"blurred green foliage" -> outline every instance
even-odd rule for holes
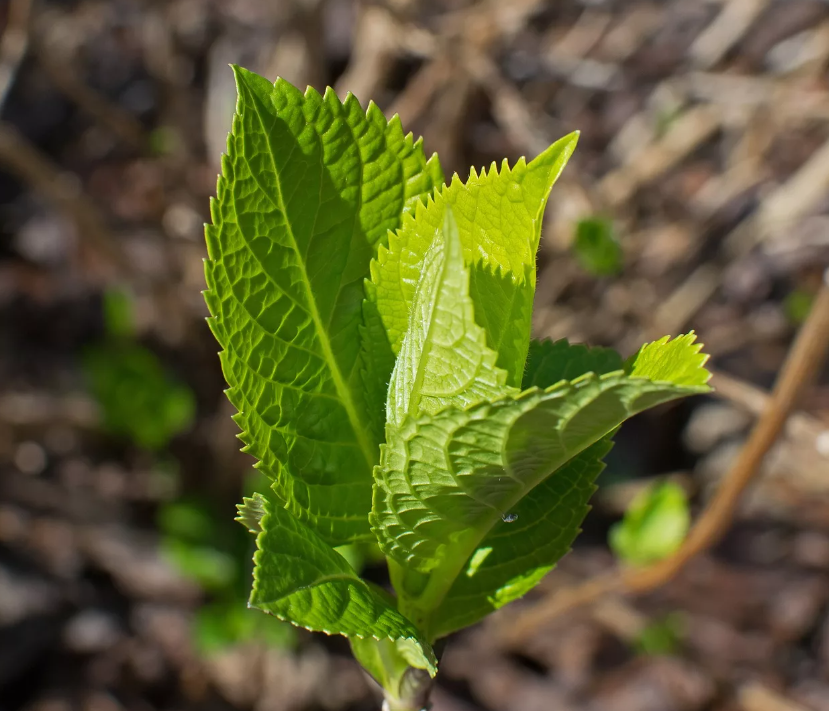
[[[139,345],[128,342],[121,343],[109,342],[89,348],[83,357],[83,367],[92,393],[100,407],[103,428],[113,435],[127,438],[142,448],[153,451],[163,449],[173,437],[189,428],[195,415],[195,401],[192,391],[169,375],[154,353]]]
[[[251,640],[257,640],[271,647],[286,648],[294,647],[296,640],[295,630],[291,625],[272,618],[263,620],[261,612],[249,609],[243,600],[235,599],[221,601],[204,606],[197,612],[193,627],[194,640],[199,650],[207,654],[217,652],[234,644]]]
[[[173,377],[154,353],[134,340],[135,331],[131,297],[126,291],[116,289],[105,293],[103,301],[103,314],[106,333],[105,339],[87,349],[83,356],[82,367],[91,392],[97,401],[100,409],[102,427],[112,435],[126,438],[140,447],[152,451],[164,449],[173,437],[189,428],[195,416],[195,398],[190,388]]]
[[[166,558],[186,577],[196,582],[210,594],[211,601],[198,611],[194,620],[193,631],[195,644],[203,653],[213,653],[236,643],[255,640],[271,646],[290,647],[296,642],[296,635],[293,627],[274,618],[263,618],[260,612],[248,609],[246,604],[250,585],[254,540],[244,528],[232,522],[225,512],[219,510],[205,499],[191,498],[173,501],[161,507],[157,516],[157,525],[162,534],[161,549]],[[249,561],[247,566],[240,565],[239,561]],[[250,490],[254,484],[249,482],[245,488]]]
[[[620,272],[623,265],[621,246],[616,238],[612,221],[602,217],[595,216],[581,220],[577,223],[572,248],[577,261],[584,270],[596,276],[611,276]]]
[[[629,505],[622,521],[613,526],[610,532],[609,543],[615,554],[625,563],[631,565],[644,565],[663,559],[677,550],[684,540],[690,526],[690,516],[687,498],[683,489],[675,483],[666,481],[651,485],[638,494]]]
[[[685,620],[683,615],[675,611],[654,620],[641,631],[634,645],[639,653],[649,655],[670,655],[675,654],[679,651],[685,632]]]
[[[110,289],[103,295],[103,314],[106,334],[111,338],[120,339],[135,337],[135,327],[131,296],[127,291],[120,289]]]
[[[784,310],[789,321],[796,325],[804,323],[812,307],[814,296],[808,292],[800,289],[795,289],[787,295],[783,302]]]

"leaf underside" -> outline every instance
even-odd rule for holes
[[[588,502],[595,489],[594,483],[604,466],[603,459],[612,446],[611,436],[607,436],[583,451],[539,484],[508,512],[513,521],[496,523],[473,552],[432,618],[432,635],[437,638],[475,623],[497,609],[529,592],[569,550],[589,509]],[[547,388],[563,380],[572,380],[589,372],[604,374],[622,369],[622,361],[617,352],[611,349],[571,345],[565,340],[553,341],[546,340],[531,342],[522,387]]]
[[[277,504],[265,500],[265,514],[261,521],[261,531],[258,536],[253,589],[250,600],[252,606],[312,631],[343,635],[349,637],[415,641],[420,652],[420,666],[434,673],[436,661],[429,645],[421,640],[419,631],[396,610],[393,604],[382,592],[360,578],[344,558],[294,516]]]
[[[401,592],[406,610],[422,605],[438,612],[418,612],[416,619],[434,614],[428,626],[432,638],[486,614],[485,598],[490,610],[527,591],[567,548],[578,530],[599,465],[602,442],[625,420],[643,410],[681,396],[706,391],[707,374],[679,367],[679,382],[648,380],[663,348],[681,362],[698,363],[698,349],[691,338],[680,339],[682,350],[671,340],[643,348],[641,366],[633,359],[627,372],[618,370],[601,375],[591,372],[542,389],[535,388],[463,409],[449,407],[433,415],[408,416],[399,427],[389,428],[376,475],[371,524],[383,551],[402,568],[427,576],[427,584]],[[562,542],[541,565],[511,577],[501,570],[493,588],[487,589],[480,581],[463,583],[464,568],[471,579],[483,574],[496,547],[484,541],[495,532],[516,537],[512,540],[530,544],[518,534],[507,533],[535,522],[538,512],[528,515],[518,507],[542,504],[557,519],[539,530]],[[564,492],[575,486],[581,489],[565,506],[573,506],[569,520],[556,505]],[[443,589],[442,581],[455,579],[455,595],[482,593],[459,603]],[[506,548],[490,561],[493,566],[519,554]],[[601,359],[607,355],[575,347],[591,360]],[[558,370],[576,367],[563,359]],[[557,378],[556,368],[549,366],[550,378]],[[591,455],[581,454],[596,445]]]
[[[407,419],[400,428],[389,430],[376,476],[375,501],[373,511],[374,530],[384,551],[403,564],[425,573],[435,568],[458,538],[471,529],[492,525],[538,483],[571,458],[618,427],[625,420],[643,410],[681,396],[705,390],[628,376],[622,371],[599,377],[592,374],[542,390],[535,389],[466,409],[448,408],[435,415]]]

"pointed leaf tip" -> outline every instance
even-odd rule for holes
[[[709,381],[712,375],[705,367],[709,355],[702,352],[703,344],[696,342],[696,334],[692,331],[672,339],[668,336],[644,345],[628,363],[627,368],[633,378],[645,378],[655,382],[666,382],[677,386],[698,389],[700,393],[710,391]]]

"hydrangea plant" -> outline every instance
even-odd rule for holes
[[[371,102],[365,111],[351,94],[342,102],[332,90],[302,92],[283,80],[272,82],[236,67],[238,102],[207,231],[206,298],[242,440],[271,485],[239,506],[239,519],[257,536],[251,605],[307,630],[347,636],[358,661],[383,688],[389,711],[412,711],[425,706],[438,665],[433,644],[530,591],[568,550],[577,534],[613,435],[624,420],[659,403],[708,390],[704,357],[692,334],[647,344],[625,362],[613,350],[530,339],[537,252],[547,196],[577,144],[577,132],[562,138],[529,162],[523,159],[445,181],[437,156],[425,157],[423,146]],[[365,540],[375,540],[386,555],[393,593],[362,578],[337,548]]]

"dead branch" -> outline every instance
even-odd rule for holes
[[[708,68],[714,65],[722,59],[732,47],[738,43],[754,21],[767,6],[769,0],[732,0],[725,4],[720,14],[696,40],[690,50],[690,56],[695,65],[699,67]]]
[[[88,246],[93,254],[104,258],[106,265],[104,270],[110,278],[116,273],[129,274],[127,260],[117,247],[117,243],[96,206],[82,191],[76,177],[60,168],[26,139],[16,128],[5,122],[0,122],[0,165],[54,204],[74,223],[80,243]]]
[[[112,102],[82,81],[74,70],[70,58],[55,55],[42,40],[34,42],[34,52],[41,67],[54,86],[71,101],[123,142],[133,148],[140,151],[146,150],[149,144],[147,133],[141,123],[131,114]]]
[[[0,40],[0,110],[4,104],[29,45],[29,29],[32,5],[32,0],[11,0],[8,10],[6,27]]]
[[[738,691],[738,700],[741,707],[745,711],[808,711],[805,707],[786,698],[758,682],[749,682]]]

